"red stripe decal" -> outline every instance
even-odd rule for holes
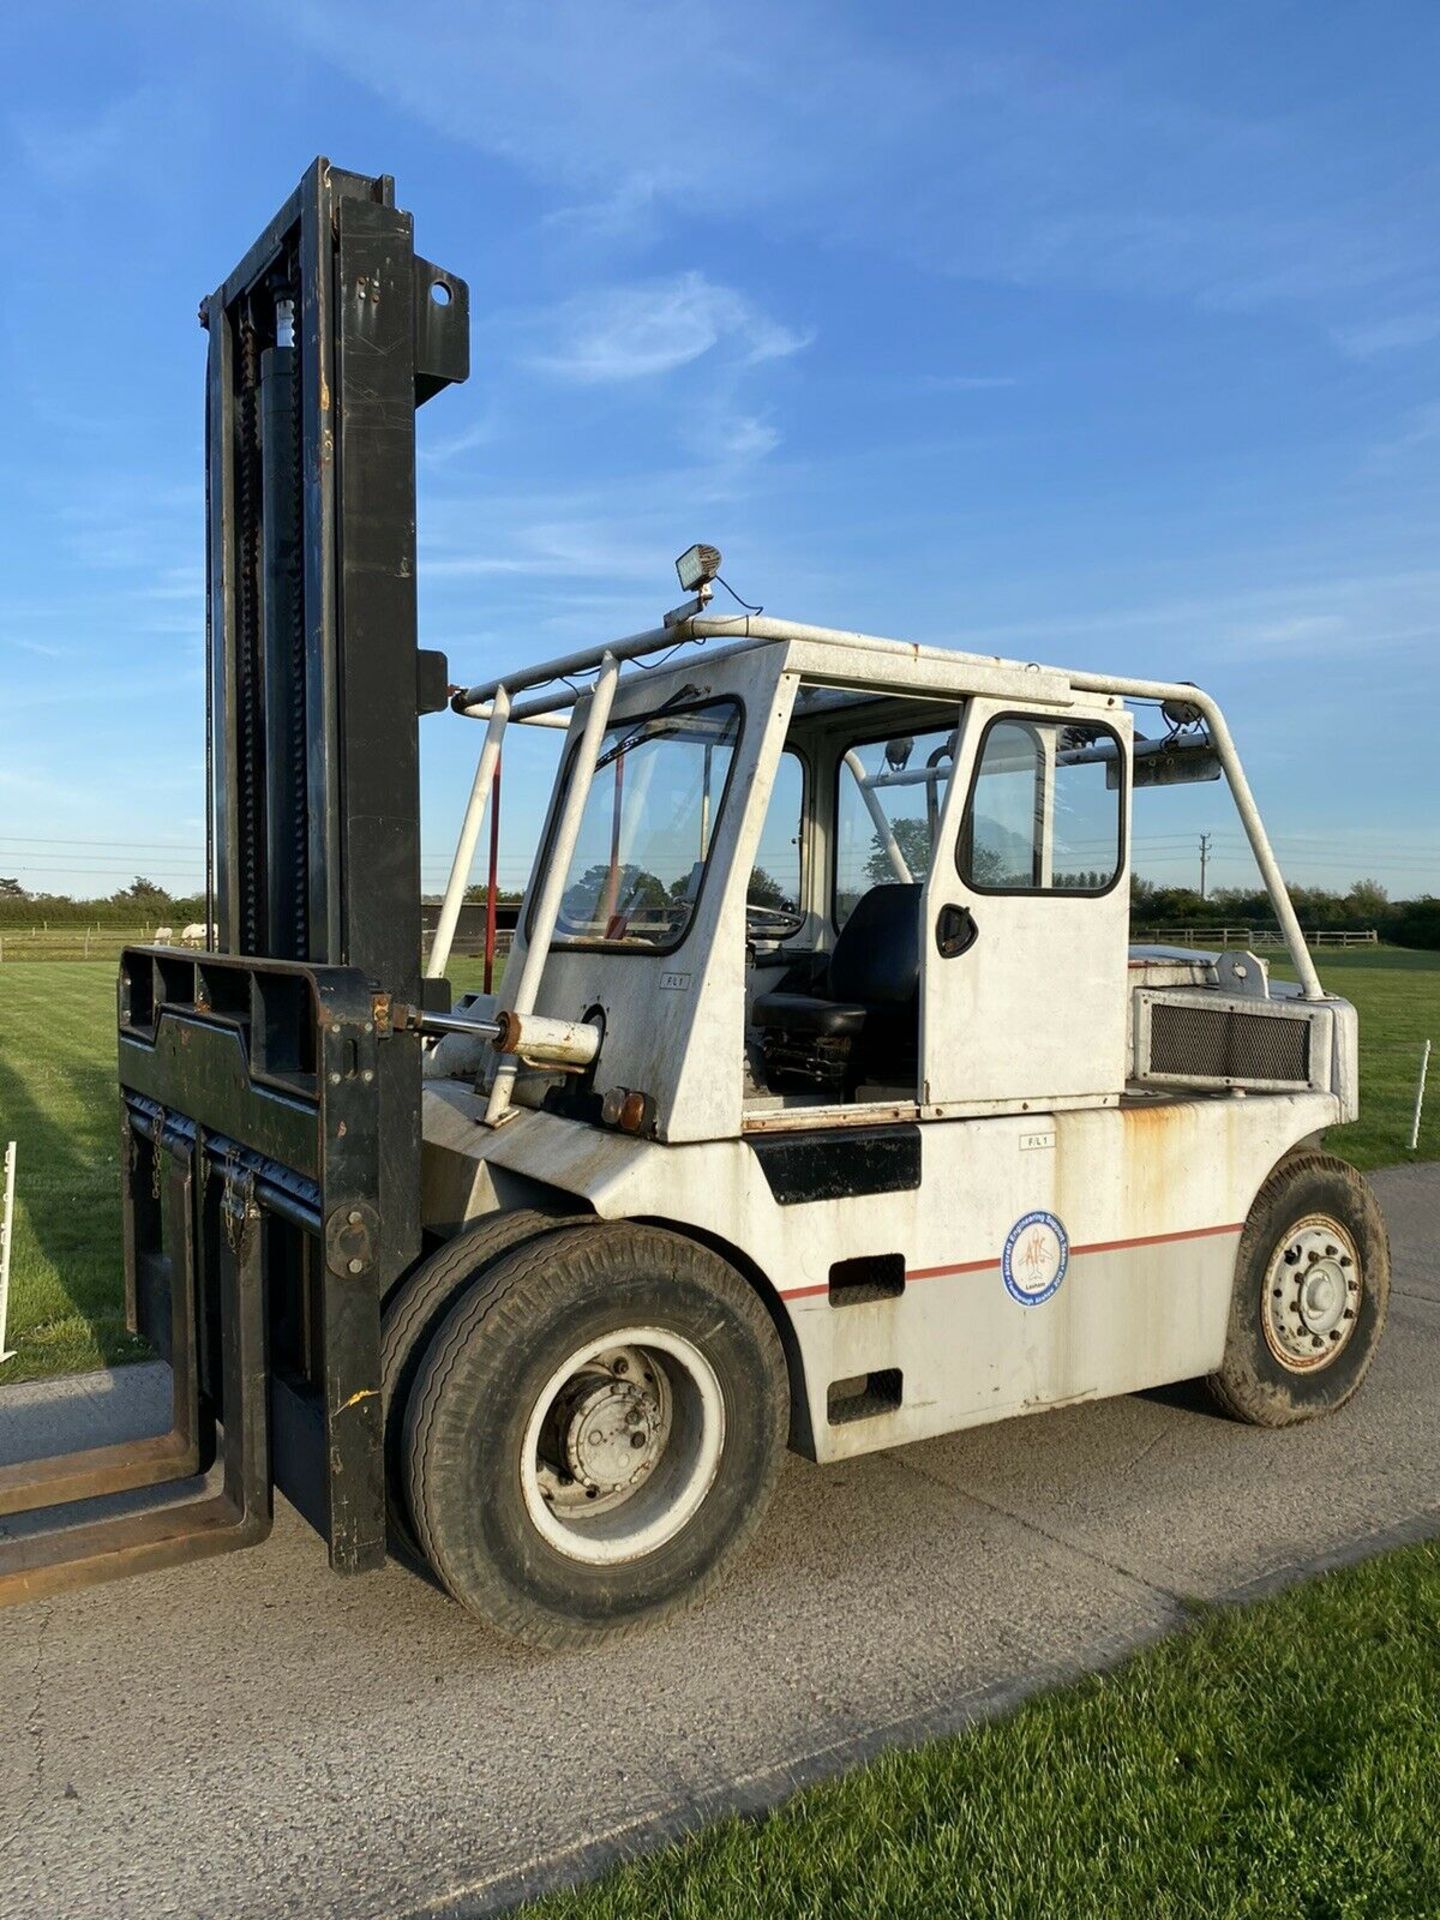
[[[1001,1264],[999,1258],[990,1258],[982,1260],[906,1271],[906,1281],[938,1277],[943,1277],[970,1272],[989,1270],[998,1270]]]
[[[1228,1234],[1239,1234],[1243,1228],[1243,1222],[1194,1229],[1173,1233],[1145,1236],[1071,1248],[1073,1254],[1089,1254],[1115,1251],[1173,1242],[1183,1241]]]
[[[1239,1234],[1244,1227],[1242,1222],[1077,1246],[1070,1248],[1072,1256],[1098,1254],[1230,1234]],[[998,1269],[1001,1263],[997,1257],[906,1271],[906,1282]],[[829,1282],[781,1291],[781,1297],[788,1300],[806,1298],[829,1293]]]

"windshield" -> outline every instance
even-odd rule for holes
[[[739,737],[740,708],[734,700],[718,700],[700,706],[659,711],[643,719],[616,723],[604,734],[565,886],[555,936],[556,945],[600,943],[652,950],[673,948],[683,939],[693,916]]]

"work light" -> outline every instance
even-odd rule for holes
[[[717,578],[722,561],[720,551],[712,546],[696,543],[676,560],[676,570],[682,589],[688,592],[698,592]]]

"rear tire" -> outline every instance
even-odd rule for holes
[[[551,1648],[615,1638],[698,1605],[754,1534],[773,1490],[788,1422],[788,1382],[779,1336],[755,1290],[718,1256],[672,1232],[620,1223],[565,1227],[502,1257],[454,1306],[430,1345],[410,1400],[405,1430],[409,1501],[425,1556],[451,1594],[478,1617],[516,1639]]]
[[[1233,1417],[1255,1425],[1280,1428],[1337,1409],[1354,1396],[1367,1372],[1385,1322],[1389,1288],[1389,1250],[1384,1221],[1370,1188],[1353,1166],[1333,1156],[1311,1152],[1282,1161],[1261,1187],[1241,1237],[1225,1354],[1220,1369],[1206,1382],[1217,1402]]]
[[[381,1365],[388,1531],[392,1548],[411,1563],[424,1562],[409,1508],[404,1457],[404,1429],[407,1404],[429,1342],[457,1297],[481,1277],[494,1261],[511,1250],[578,1217],[534,1209],[518,1209],[490,1215],[447,1241],[403,1282],[385,1306],[381,1331]]]

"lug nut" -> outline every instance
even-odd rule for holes
[[[630,1443],[633,1450],[639,1450],[644,1448],[646,1444],[645,1436],[638,1432],[631,1435],[631,1439]]]

